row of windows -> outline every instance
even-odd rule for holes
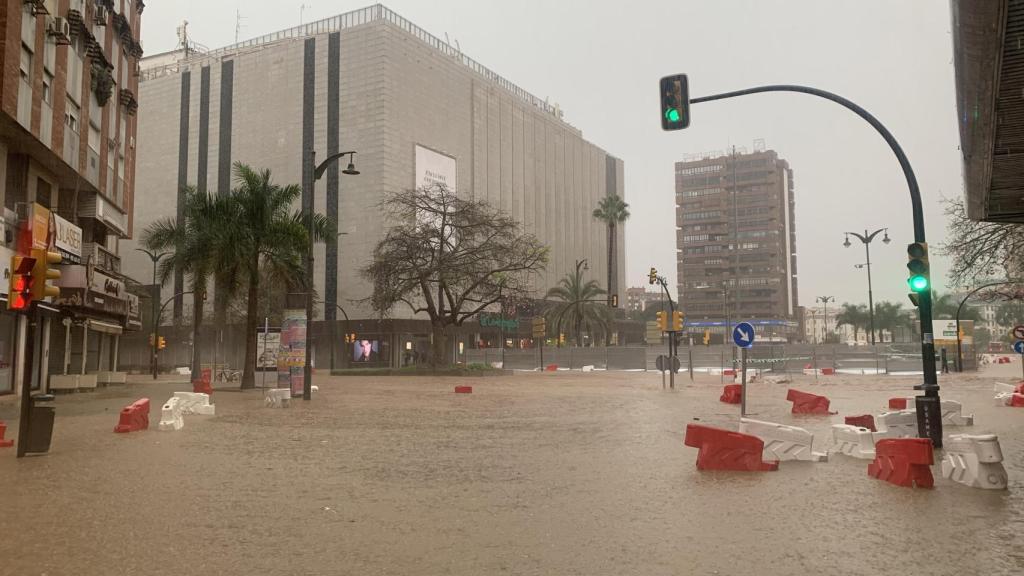
[[[765,238],[774,236],[778,236],[779,232],[778,230],[751,230],[749,231],[741,231],[736,234],[737,238]]]
[[[684,198],[689,198],[700,197],[719,194],[725,191],[724,189],[719,187],[713,187],[711,188],[706,188],[685,190],[681,193]]]
[[[686,175],[703,174],[720,171],[722,167],[721,165],[704,165],[706,166],[701,166],[679,169],[675,170],[677,175]]]
[[[757,207],[741,208],[737,209],[737,216],[750,216],[768,214],[774,210],[774,206],[755,206]]]
[[[720,211],[704,211],[702,212],[692,212],[683,214],[683,220],[703,220],[721,218],[723,213]]]
[[[709,245],[705,246],[691,248],[687,248],[684,250],[684,254],[689,255],[694,255],[716,253],[724,251],[725,247],[721,245]]]

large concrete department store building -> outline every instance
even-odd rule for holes
[[[355,149],[359,176],[345,176],[332,169],[315,185],[315,209],[337,219],[342,236],[316,248],[315,286],[323,301],[314,316],[335,322],[341,304],[354,324],[373,331],[414,332],[423,322],[405,309],[395,308],[390,329],[372,320],[377,315],[356,301],[368,296],[372,287],[358,275],[387,226],[377,205],[383,194],[416,186],[428,173],[441,174],[462,196],[484,198],[512,215],[551,249],[550,263],[535,285],[540,297],[581,259],[588,260],[587,277],[606,285],[607,228],[590,214],[605,194],[624,195],[623,162],[583,138],[582,131],[563,120],[559,107],[533,95],[380,4],[217,49],[196,49],[184,33],[179,50],[143,59],[141,70],[138,169],[139,209],[135,226],[139,231],[158,218],[177,215],[182,185],[193,185],[202,191],[226,190],[231,184],[231,164],[236,161],[271,170],[278,184],[302,183],[302,166],[313,150],[320,160],[335,152]],[[126,270],[140,277],[148,277],[153,265],[143,254],[126,255]],[[625,252],[622,226],[618,230],[617,286],[625,287]],[[187,297],[174,305],[174,314],[181,317],[190,304]],[[462,346],[475,344],[475,336],[465,336]],[[179,293],[186,286],[180,277],[174,290]]]

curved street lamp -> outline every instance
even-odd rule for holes
[[[960,318],[961,312],[968,299],[973,295],[983,289],[995,286],[1010,284],[1019,284],[1023,282],[1022,280],[1006,280],[983,285],[972,290],[965,295],[958,306],[955,317],[955,326],[957,342],[957,350],[956,367],[957,371],[962,373],[963,369],[962,362],[962,345],[960,325]]]
[[[870,244],[879,234],[884,232],[883,243],[887,244],[891,241],[887,233],[887,228],[881,228],[869,234],[866,229],[863,235],[855,232],[845,232],[844,247],[848,248],[852,245],[849,238],[851,234],[858,239],[865,245],[866,257],[866,263],[863,265],[857,265],[857,268],[866,267],[868,279],[869,315],[871,342],[872,346],[876,345],[875,336],[875,330],[871,271],[870,248]]]

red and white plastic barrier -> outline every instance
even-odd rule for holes
[[[148,398],[144,398],[138,400],[122,409],[119,415],[119,422],[114,429],[114,433],[125,433],[139,431],[148,429],[149,419],[150,402]]]
[[[754,435],[765,443],[762,458],[766,460],[823,462],[828,460],[827,453],[812,452],[814,435],[803,428],[745,418],[740,418],[739,433]]]
[[[876,441],[876,456],[868,468],[868,475],[904,487],[933,488],[934,482],[930,466],[934,463],[932,441],[926,438],[887,438]]]
[[[832,428],[832,446],[828,452],[833,453],[838,453],[861,459],[875,459],[875,440],[872,431],[866,428],[843,424],[834,424]]]
[[[13,447],[14,443],[14,440],[5,440],[5,435],[7,427],[6,423],[0,420],[0,448]]]
[[[174,396],[179,398],[179,404],[182,415],[194,414],[203,415],[215,415],[215,406],[210,403],[210,397],[208,394],[195,392],[175,392]]]
[[[828,398],[822,396],[804,392],[793,389],[789,389],[787,393],[787,400],[793,403],[790,413],[797,414],[813,414],[826,415],[831,414],[829,411],[830,402]]]
[[[276,388],[268,390],[265,395],[265,406],[273,408],[284,408],[290,406],[291,390],[287,388]]]
[[[962,406],[961,402],[953,400],[941,400],[940,405],[943,426],[973,426],[974,422],[974,414],[964,415],[962,412]],[[889,406],[890,410],[908,410],[916,413],[917,406],[915,397],[907,397],[905,398],[893,398],[889,400]]]
[[[161,419],[157,428],[162,431],[177,431],[184,427],[184,420],[181,413],[180,402],[180,398],[173,396],[163,405],[161,412]]]
[[[986,489],[1006,489],[1008,484],[1007,473],[1002,463],[1003,459],[997,435],[949,435],[943,446],[944,455],[941,466],[942,476],[970,487]]]
[[[873,432],[877,431],[874,421],[874,417],[869,414],[853,416],[848,416],[844,418],[844,424],[868,429]]]
[[[875,435],[876,439],[881,438],[912,438],[917,436],[918,432],[917,418],[916,411],[910,410],[900,410],[898,411],[888,412],[878,415],[875,419],[876,426],[878,429]]]
[[[688,424],[684,441],[685,445],[699,448],[696,465],[699,470],[765,471],[774,471],[778,469],[778,461],[762,462],[764,442],[755,436],[698,424]]]

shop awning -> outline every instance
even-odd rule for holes
[[[114,324],[93,319],[88,319],[85,325],[91,330],[103,333],[119,335],[123,333],[123,328],[119,325]]]

